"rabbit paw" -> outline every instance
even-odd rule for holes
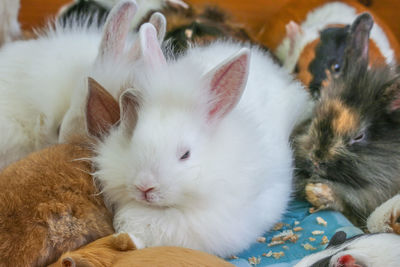
[[[120,251],[124,251],[135,250],[136,248],[136,246],[133,240],[129,234],[124,232],[120,232],[115,234],[114,234],[111,240],[113,248],[114,248]]]
[[[400,193],[384,203],[380,206],[372,213],[368,219],[367,224],[368,229],[371,233],[382,232],[393,232],[400,235]]]
[[[129,235],[134,244],[136,248],[136,249],[140,249],[145,248],[145,244],[144,243],[141,239],[130,233],[129,234]]]
[[[320,183],[310,183],[305,186],[306,199],[316,208],[310,210],[311,213],[324,209],[330,208],[335,206],[335,200],[333,192],[330,187],[326,184]]]

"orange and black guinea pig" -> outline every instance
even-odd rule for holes
[[[329,83],[331,75],[335,77],[341,74],[343,63],[343,57],[346,49],[348,49],[348,39],[357,33],[353,31],[351,25],[330,25],[321,31],[319,38],[306,45],[301,53],[294,70],[298,78],[309,88],[310,92],[315,99],[319,99],[321,87],[325,86]],[[369,45],[369,58],[370,64],[374,65],[385,64],[385,58],[382,53],[376,45],[374,41],[370,38]]]
[[[215,6],[207,6],[200,8],[193,6],[186,9],[173,7],[168,7],[161,11],[167,17],[167,33],[165,39],[170,41],[175,54],[183,52],[192,44],[201,45],[205,45],[220,38],[230,39],[238,41],[249,42],[254,42],[248,33],[244,25],[233,20],[231,16],[223,10]]]

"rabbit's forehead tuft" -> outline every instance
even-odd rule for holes
[[[357,131],[359,127],[360,123],[360,118],[358,114],[354,109],[347,106],[341,101],[337,99],[333,99],[321,104],[318,114],[318,118],[330,120],[331,127],[332,132],[337,134],[341,136],[353,133]]]

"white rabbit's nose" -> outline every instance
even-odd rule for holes
[[[142,199],[148,202],[152,202],[154,199],[154,191],[155,187],[150,187],[136,186],[136,187],[142,194]]]
[[[144,193],[147,193],[155,189],[154,188],[154,187],[138,186],[135,187],[140,191]]]

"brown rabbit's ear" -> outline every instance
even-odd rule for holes
[[[360,62],[367,67],[368,65],[369,41],[370,32],[373,26],[374,22],[372,16],[368,13],[364,13],[359,15],[351,26],[350,28],[350,32],[347,39],[346,47],[344,57],[344,62],[343,71],[346,72],[348,68],[351,68],[356,62]]]
[[[86,108],[86,119],[87,127],[89,134],[98,138],[105,134],[109,132],[110,127],[118,122],[120,118],[120,109],[118,103],[109,92],[102,87],[99,83],[92,78],[88,77],[88,87],[89,91]]]

